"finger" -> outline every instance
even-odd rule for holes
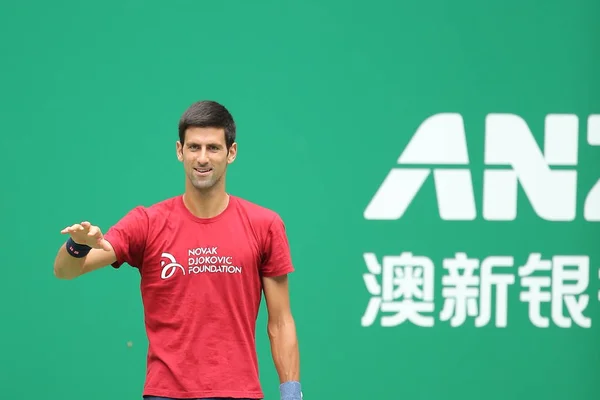
[[[100,231],[97,226],[96,228],[95,226],[93,227],[91,227],[88,232],[88,237],[92,237],[97,236],[100,234]]]
[[[65,233],[73,233],[79,231],[83,229],[80,224],[74,224],[74,225],[67,227],[61,232]]]
[[[61,230],[61,233],[73,233],[75,232],[84,230],[84,228],[82,225],[78,224],[73,224],[75,225],[68,226]]]
[[[85,222],[81,222],[81,227],[82,225],[85,229],[89,229],[91,227],[91,223],[88,221],[83,221]]]
[[[82,226],[79,224],[74,224],[69,228],[69,232],[73,232],[82,231],[84,230],[83,226]]]

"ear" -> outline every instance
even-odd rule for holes
[[[237,143],[234,142],[230,148],[228,153],[227,160],[228,164],[229,164],[233,163],[237,155]]]
[[[178,160],[181,162],[183,161],[183,156],[182,151],[183,153],[183,147],[179,140],[177,140],[176,143],[176,152]]]

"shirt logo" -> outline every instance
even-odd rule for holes
[[[161,256],[163,258],[167,258],[169,261],[161,260],[161,265],[162,269],[161,276],[162,279],[168,279],[174,275],[178,268],[181,269],[183,275],[185,275],[185,270],[183,266],[177,262],[174,256],[169,253],[164,252]]]
[[[187,250],[188,259],[186,267],[179,263],[171,253],[165,252],[161,253],[161,268],[162,266],[161,277],[164,280],[173,277],[179,269],[183,275],[201,274],[205,273],[220,274],[242,274],[242,266],[234,261],[234,257],[227,255],[220,255],[218,247],[200,247]]]

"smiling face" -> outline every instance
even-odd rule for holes
[[[186,186],[190,184],[196,189],[204,192],[212,190],[215,188],[224,188],[225,184],[225,177],[227,166],[235,160],[238,145],[234,142],[228,150],[226,145],[225,130],[222,128],[204,127],[188,127],[185,133],[184,144],[177,140],[177,157],[183,164],[187,180]]]

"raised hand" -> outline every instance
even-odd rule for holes
[[[65,228],[60,232],[63,234],[69,234],[74,242],[79,244],[86,245],[93,248],[102,249],[109,251],[111,250],[110,244],[105,240],[99,227],[92,225],[87,221],[85,221],[80,224],[75,224]]]

